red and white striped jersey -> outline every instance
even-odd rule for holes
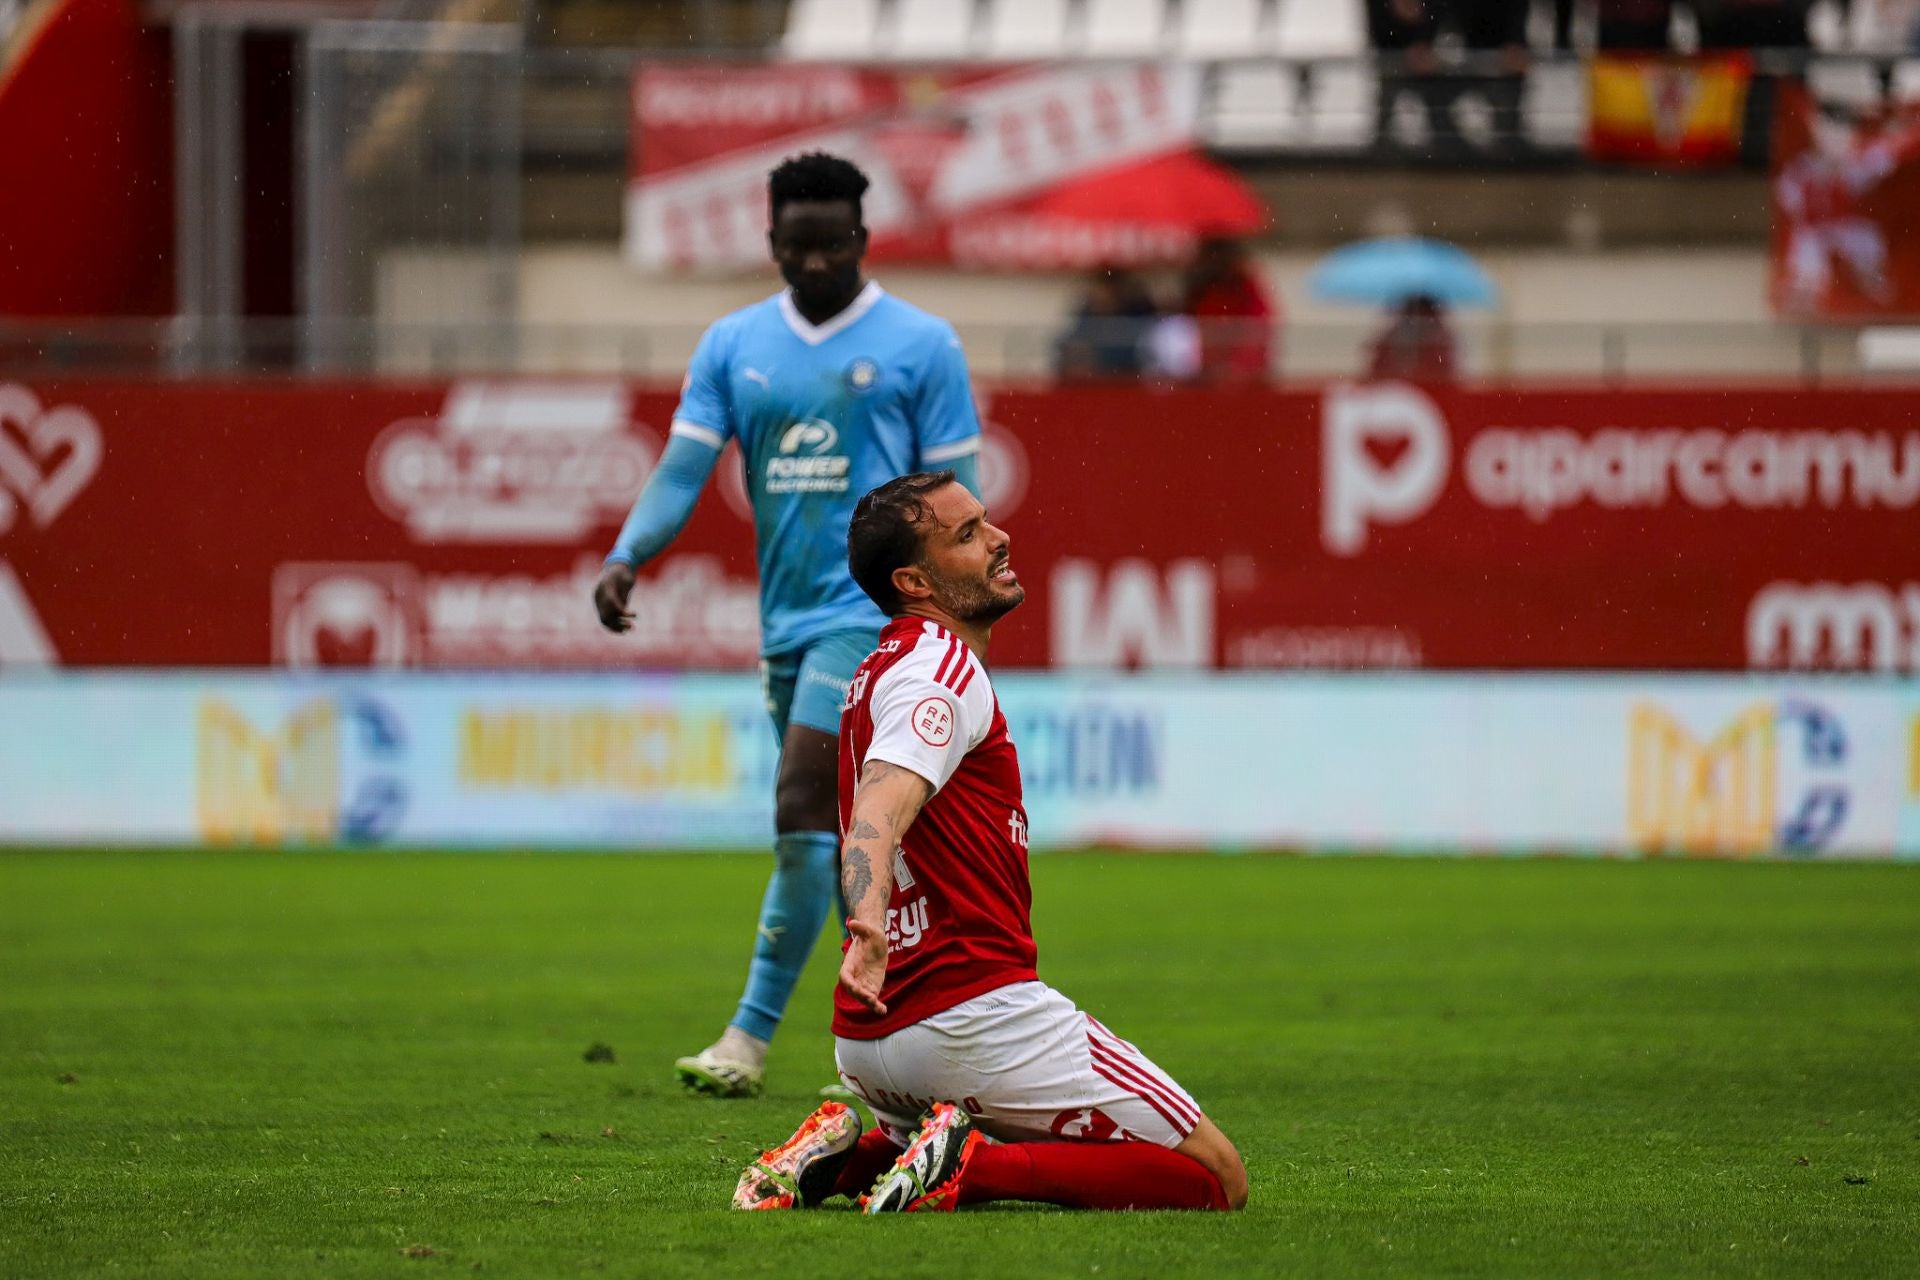
[[[1007,984],[1036,980],[1036,948],[1031,932],[1027,826],[1017,757],[985,668],[959,637],[930,621],[909,617],[892,621],[853,676],[840,728],[839,815],[842,839],[850,822],[855,783],[870,759],[902,766],[926,778],[935,790],[892,857],[893,890],[887,909],[888,968],[881,999],[889,1011],[884,1017],[872,1014],[842,990],[836,990],[833,1034],[851,1039],[875,1039]]]

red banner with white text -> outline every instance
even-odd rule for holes
[[[1031,598],[994,636],[994,662],[1022,666],[1296,668],[1358,667],[1720,669],[1771,667],[1920,670],[1920,430],[1911,389],[1438,390],[1385,383],[1284,391],[1002,390],[984,396],[983,488]],[[448,383],[0,383],[0,662],[104,666],[749,667],[758,639],[752,538],[738,460],[730,454],[681,539],[640,577],[633,634],[603,633],[588,602],[602,557],[657,457],[676,397],[667,389],[588,381],[477,380]]]
[[[785,157],[822,150],[856,162],[871,182],[862,204],[874,260],[908,260],[1008,269],[1184,262],[1204,235],[1245,235],[1265,227],[1267,210],[1239,177],[1198,153],[1200,70],[1181,63],[979,64],[930,68],[879,68],[810,63],[735,65],[643,63],[636,68],[631,95],[632,156],[624,232],[627,258],[643,268],[726,270],[759,265],[767,259],[768,175]]]

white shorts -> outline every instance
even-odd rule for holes
[[[881,1126],[903,1148],[923,1113],[935,1100],[961,1104],[986,1134],[1002,1141],[1139,1140],[1173,1148],[1191,1134],[1202,1114],[1192,1097],[1143,1054],[1041,981],[1005,986],[876,1040],[836,1038],[836,1058],[841,1079],[871,1107]]]

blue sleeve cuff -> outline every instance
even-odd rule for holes
[[[983,498],[978,471],[979,451],[976,449],[946,461],[945,466],[953,470],[957,481],[977,498]]]

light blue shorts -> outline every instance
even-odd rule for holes
[[[878,630],[858,628],[828,633],[796,649],[761,659],[760,668],[764,698],[777,738],[783,742],[790,722],[837,736],[841,711],[854,671],[877,645]]]

